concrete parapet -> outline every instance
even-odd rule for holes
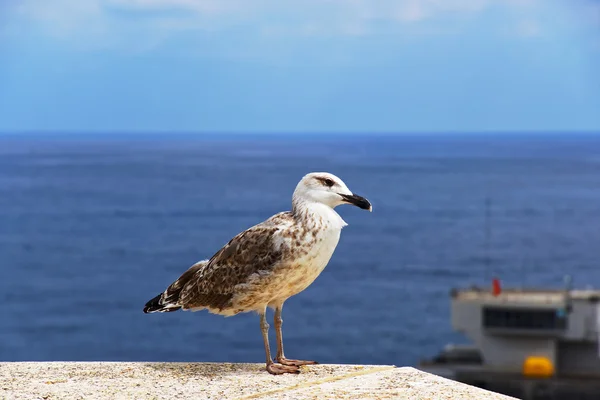
[[[99,362],[2,362],[0,366],[0,399],[43,399],[47,400],[92,399],[328,399],[382,399],[439,400],[448,399],[507,400],[512,398],[446,379],[408,367],[357,365],[319,365],[302,367],[302,374],[274,376],[264,371],[264,364],[190,363]]]

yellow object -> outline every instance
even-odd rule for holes
[[[535,356],[530,356],[525,359],[523,365],[523,375],[527,377],[549,377],[553,376],[555,371],[552,361],[545,357]]]

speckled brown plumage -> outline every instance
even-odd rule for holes
[[[263,222],[248,229],[237,235],[211,258],[205,267],[196,272],[182,289],[178,303],[185,309],[198,309],[207,308],[212,312],[219,313],[234,314],[244,310],[240,308],[241,304],[235,309],[236,304],[232,302],[235,294],[251,292],[254,287],[249,286],[250,281],[255,281],[272,273],[285,255],[290,252],[290,246],[285,244],[281,245],[274,244],[282,237],[299,236],[301,230],[297,224],[291,212],[283,212],[276,215]]]

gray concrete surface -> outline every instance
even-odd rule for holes
[[[452,381],[408,367],[344,365],[319,365],[302,367],[302,374],[273,376],[264,371],[264,364],[192,363],[61,362],[2,362],[0,366],[0,399],[42,399],[46,400],[95,399],[330,399],[409,399],[414,400],[475,399],[506,400],[512,398]]]

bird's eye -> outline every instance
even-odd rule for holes
[[[323,182],[326,186],[331,187],[334,185],[334,181],[331,179],[327,178],[323,180]]]

